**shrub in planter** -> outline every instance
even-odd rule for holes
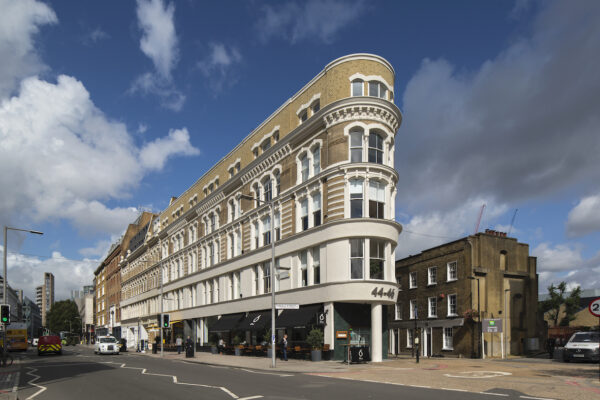
[[[306,340],[308,344],[311,348],[311,361],[321,361],[322,357],[322,347],[324,339],[323,333],[322,329],[314,328],[309,333]]]
[[[219,339],[217,334],[214,333],[209,336],[209,340],[208,343],[211,349],[211,353],[214,354],[218,354],[217,344]]]
[[[242,354],[242,349],[241,345],[240,347],[241,339],[237,334],[232,340],[232,342],[234,346],[235,355],[237,356],[241,356]]]

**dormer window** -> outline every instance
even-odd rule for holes
[[[258,148],[256,148],[252,150],[254,158],[256,159],[258,156]]]
[[[241,169],[241,165],[240,162],[237,162],[235,166],[235,172],[238,173],[239,173]]]
[[[352,81],[352,96],[363,96],[363,81],[359,79],[355,79],[357,80]]]
[[[267,138],[261,145],[261,149],[263,153],[268,150],[271,146],[271,143],[270,138]]]

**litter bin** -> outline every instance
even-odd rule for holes
[[[127,352],[127,340],[125,338],[121,338],[120,343],[120,352]]]
[[[158,348],[160,343],[160,339],[158,338],[156,338],[155,342],[152,347],[152,352],[153,354],[157,354],[158,352]]]
[[[194,348],[193,343],[186,343],[185,349],[186,351],[186,358],[193,358],[194,356]]]

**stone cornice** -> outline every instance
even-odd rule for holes
[[[289,144],[285,144],[284,146],[278,149],[242,176],[241,177],[242,182],[244,185],[273,166],[283,158],[291,153],[291,147]]]
[[[401,121],[401,114],[395,110],[376,104],[366,104],[364,102],[356,104],[341,104],[337,107],[333,108],[327,113],[322,116],[327,129],[337,124],[349,121],[360,120],[370,120],[377,121],[389,127],[391,131],[395,133],[399,128]]]

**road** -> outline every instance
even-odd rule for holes
[[[498,394],[486,394],[403,386],[353,380],[328,378],[299,373],[279,373],[256,370],[214,366],[177,360],[154,358],[134,353],[126,353],[118,355],[95,355],[91,349],[81,346],[65,348],[63,355],[47,355],[39,357],[31,351],[22,356],[18,399],[52,400],[87,399],[176,399],[247,400],[259,398],[289,400],[295,399],[352,400],[398,398],[421,400],[442,398],[446,400],[496,399]],[[521,399],[518,395],[504,394],[502,399]]]

